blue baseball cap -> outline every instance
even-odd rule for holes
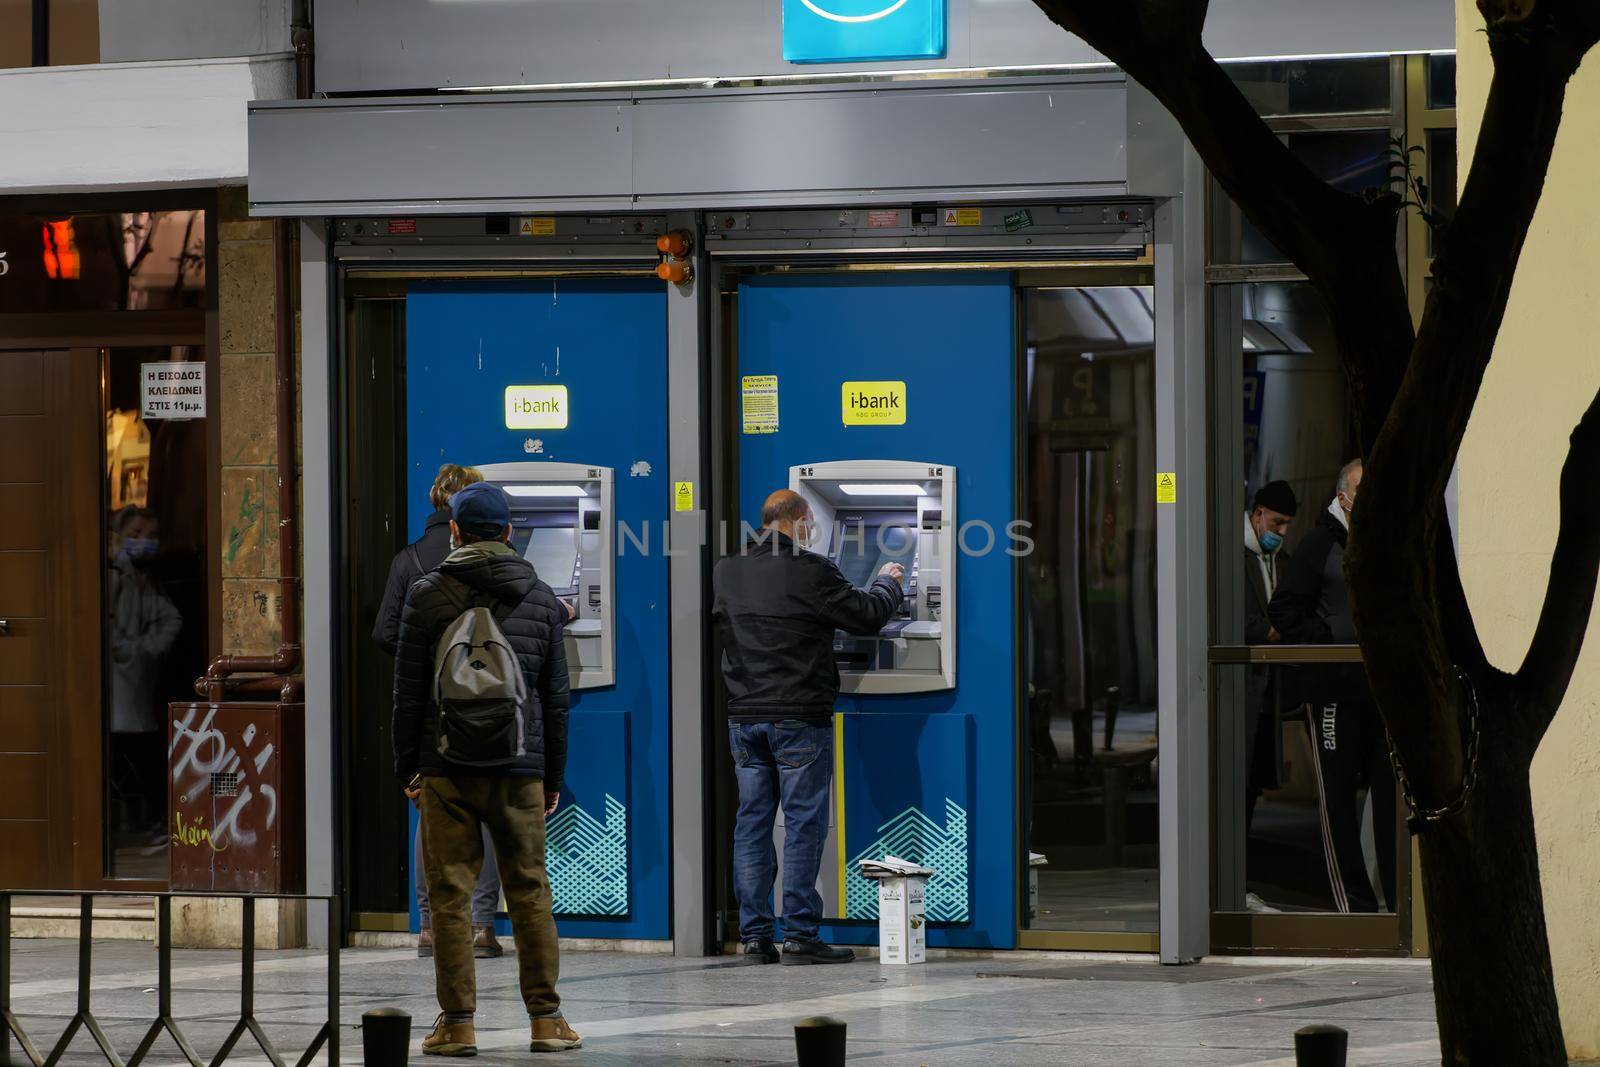
[[[479,482],[467,486],[452,495],[450,502],[451,517],[463,532],[481,538],[499,537],[511,522],[509,499],[501,488],[489,482]]]

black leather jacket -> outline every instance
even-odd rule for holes
[[[896,612],[904,596],[899,584],[888,578],[878,576],[866,590],[856,589],[827,558],[798,548],[793,540],[775,531],[763,541],[751,541],[741,554],[718,561],[713,574],[713,612],[723,647],[723,672],[729,695],[730,722],[766,722],[793,719],[820,723],[832,716],[840,681],[832,653],[836,629],[856,634],[877,634]]]
[[[566,762],[570,691],[563,641],[566,612],[547,584],[537,579],[533,566],[501,542],[479,542],[452,553],[436,569],[413,583],[406,597],[399,628],[394,687],[394,727],[395,773],[403,784],[416,774],[458,777],[504,774],[543,778],[547,792],[560,789]],[[454,602],[440,587],[440,582],[459,582],[454,592],[471,606],[489,606],[518,658],[527,682],[530,704],[525,710],[525,756],[515,764],[498,768],[466,768],[446,762],[437,750],[437,710],[432,698],[435,653],[439,638],[461,612],[459,599]]]

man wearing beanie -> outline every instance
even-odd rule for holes
[[[450,497],[452,553],[410,587],[401,617],[395,670],[394,742],[397,774],[405,789],[419,793],[425,874],[432,906],[436,987],[441,1013],[422,1045],[424,1055],[475,1056],[476,987],[470,900],[484,857],[481,828],[486,825],[494,845],[517,951],[521,994],[530,1019],[530,1051],[558,1051],[581,1046],[579,1035],[564,1021],[555,987],[559,970],[558,944],[545,858],[545,819],[556,810],[566,761],[569,683],[562,640],[566,612],[550,588],[509,544],[512,517],[506,495],[498,486],[478,481]]]
[[[1281,636],[1271,624],[1267,611],[1282,572],[1290,560],[1284,541],[1298,509],[1295,494],[1287,481],[1275,480],[1258,489],[1244,523],[1246,643],[1256,645],[1280,642]],[[1277,673],[1264,664],[1250,667],[1245,723],[1246,829],[1252,824],[1255,805],[1263,789],[1281,784],[1282,747],[1281,706]]]

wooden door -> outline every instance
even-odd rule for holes
[[[101,663],[103,547],[101,505],[102,441],[97,350],[84,348],[0,352],[0,621],[0,816],[0,886],[15,888],[90,888],[103,878],[101,795],[102,678]]]

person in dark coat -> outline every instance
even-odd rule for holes
[[[1257,491],[1244,523],[1244,555],[1246,642],[1251,645],[1274,644],[1282,638],[1271,624],[1268,609],[1280,575],[1289,563],[1290,557],[1283,540],[1299,507],[1290,483],[1280,480],[1267,483]],[[1256,801],[1263,790],[1281,784],[1281,725],[1280,680],[1270,665],[1251,666],[1245,719],[1246,826],[1251,825]]]
[[[1367,868],[1361,839],[1364,788],[1371,801],[1378,879],[1389,910],[1396,905],[1395,777],[1387,756],[1386,736],[1362,665],[1332,664],[1314,672],[1306,669],[1311,739],[1316,756],[1324,841],[1335,904],[1339,911],[1378,911],[1379,903]],[[1270,622],[1288,644],[1355,644],[1356,636],[1342,567],[1350,522],[1362,475],[1362,462],[1358,458],[1341,469],[1332,503],[1299,545],[1269,605]]]
[[[723,673],[729,698],[729,735],[739,794],[732,855],[745,963],[819,964],[854,960],[852,950],[824,945],[819,939],[822,902],[815,886],[828,824],[827,803],[832,772],[832,717],[840,681],[833,653],[834,633],[873,634],[881,630],[902,604],[902,566],[888,562],[865,589],[857,589],[828,558],[803,550],[814,520],[803,497],[781,489],[768,497],[762,511],[763,532],[736,555],[717,562],[713,575],[713,615],[723,647]],[[785,822],[783,916],[785,936],[781,957],[774,945],[775,920],[771,898],[777,868],[772,836],[780,802]]]
[[[476,982],[468,898],[484,859],[481,837],[484,826],[494,840],[517,950],[520,987],[531,1025],[531,1051],[555,1051],[579,1047],[582,1039],[563,1019],[555,987],[559,972],[558,944],[545,858],[546,820],[557,808],[566,764],[570,692],[563,640],[566,610],[532,565],[510,546],[511,510],[503,489],[479,482],[452,495],[450,529],[454,550],[437,568],[416,581],[407,594],[399,630],[394,685],[394,743],[396,776],[420,803],[426,876],[434,913],[434,959],[440,1015],[422,1047],[425,1055],[475,1055]],[[441,715],[434,699],[437,645],[461,616],[473,608],[487,609],[516,659],[524,680],[515,713],[522,734],[500,762],[456,762],[441,740]]]
[[[449,498],[466,486],[484,481],[480,472],[473,468],[444,463],[439,469],[428,497],[433,510],[426,518],[422,535],[395,556],[390,567],[385,593],[373,625],[373,639],[390,657],[395,655],[404,600],[413,582],[440,565],[451,551]],[[492,842],[484,831],[485,858],[473,896],[474,951],[479,958],[497,958],[504,952],[493,931],[501,888]],[[417,951],[419,958],[433,956],[431,905],[426,883],[420,821],[413,839],[413,876],[420,923]]]

